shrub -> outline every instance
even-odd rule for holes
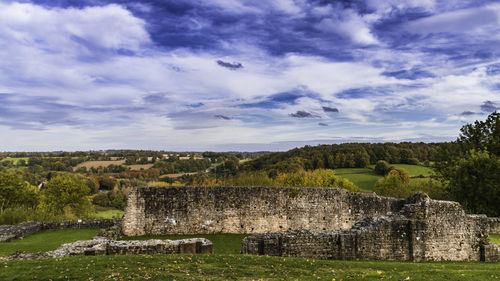
[[[380,160],[376,163],[375,168],[375,173],[376,173],[380,175],[384,175],[384,176],[389,172],[390,168],[390,166],[388,162],[383,160]]]

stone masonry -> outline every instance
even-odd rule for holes
[[[255,234],[244,239],[242,243],[242,253],[249,254],[353,260],[389,260],[422,261],[450,260],[457,261],[499,261],[500,245],[490,244],[488,236],[488,217],[479,215],[466,215],[459,203],[455,202],[431,200],[423,193],[418,193],[406,199],[404,203],[398,211],[379,216],[368,217],[354,224],[350,229],[325,232],[314,232],[307,230],[301,230],[263,234]]]
[[[0,242],[5,242],[17,239],[21,239],[26,236],[30,235],[43,230],[53,229],[84,228],[108,228],[119,224],[119,221],[110,219],[92,219],[90,220],[82,220],[81,222],[75,221],[47,222],[25,222],[15,225],[0,225]]]
[[[123,235],[226,233],[255,233],[242,241],[242,253],[249,254],[353,260],[394,260],[417,261],[443,260],[466,261],[500,261],[500,246],[489,243],[488,232],[498,229],[498,220],[481,215],[467,215],[458,202],[431,200],[426,194],[419,193],[404,199],[382,197],[372,193],[357,193],[335,188],[219,187],[138,187],[130,192],[122,224]]]
[[[378,196],[372,193],[357,193],[335,188],[301,188],[253,187],[192,187],[141,187],[133,189],[129,195],[122,223],[122,230],[125,235],[132,236],[150,234],[189,234],[212,233],[262,233],[300,229],[306,229],[319,232],[350,228],[357,222],[369,216],[378,216],[401,209],[404,200]]]
[[[95,237],[91,240],[77,241],[73,243],[64,244],[54,251],[35,253],[27,253],[17,252],[5,257],[0,257],[0,260],[20,260],[46,258],[56,258],[80,255],[116,255],[139,254],[177,254],[181,253],[188,254],[209,254],[213,253],[213,245],[211,241],[203,238],[197,238],[178,240],[152,240],[140,241],[136,240],[128,241],[120,241],[112,240],[102,237]]]

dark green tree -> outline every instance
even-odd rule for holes
[[[449,185],[449,193],[453,195],[453,199],[461,203],[468,212],[479,213],[484,213],[490,216],[500,216],[500,195],[499,191],[500,185],[500,150],[499,146],[500,142],[500,114],[494,112],[488,116],[485,121],[477,121],[472,124],[468,124],[462,127],[457,141],[453,143],[442,145],[436,154],[437,161],[435,169],[444,183]]]
[[[385,175],[389,172],[390,168],[390,166],[388,162],[384,160],[378,160],[375,166],[375,173],[379,174],[380,175]]]

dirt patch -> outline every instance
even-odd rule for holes
[[[101,167],[106,167],[110,165],[121,165],[125,163],[125,161],[123,158],[122,160],[118,160],[100,161],[89,161],[83,162],[74,167],[73,170],[75,170],[81,167],[86,167],[87,169]]]
[[[146,170],[152,167],[153,167],[154,164],[135,164],[133,165],[128,165],[128,168],[129,166],[131,170],[136,170],[134,171],[142,170],[140,169]]]

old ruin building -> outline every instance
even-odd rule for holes
[[[243,253],[303,257],[357,260],[381,259],[386,260],[500,260],[500,247],[489,243],[488,231],[495,228],[485,215],[466,215],[459,203],[454,202],[431,200],[424,194],[418,194],[405,199],[381,197],[371,193],[357,193],[335,188],[287,188],[265,187],[141,187],[133,190],[129,195],[125,215],[121,225],[124,235],[165,234],[236,233],[255,233],[243,241]]]

